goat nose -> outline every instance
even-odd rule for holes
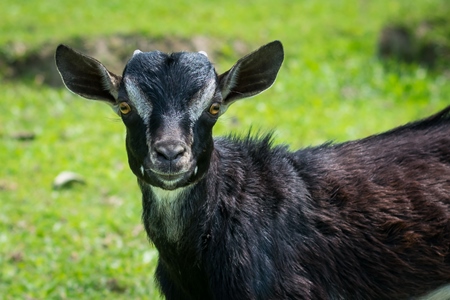
[[[176,160],[182,156],[186,150],[181,144],[177,143],[160,143],[155,145],[155,151],[159,158],[161,158],[165,160],[172,161]]]

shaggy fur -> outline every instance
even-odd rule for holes
[[[136,176],[143,195],[143,220],[148,237],[159,251],[156,280],[167,299],[237,299],[263,299],[398,300],[422,296],[450,283],[450,107],[426,119],[360,140],[339,144],[330,143],[292,152],[285,146],[273,146],[270,135],[242,138],[231,137],[212,139],[212,129],[219,116],[236,100],[259,93],[272,85],[283,59],[282,43],[272,42],[240,60],[228,71],[219,76],[204,55],[192,53],[136,53],[127,65],[123,77],[112,74],[98,61],[64,46],[57,47],[56,64],[68,89],[84,97],[106,101],[118,111],[127,129],[126,146],[130,168]],[[442,288],[438,297],[448,299],[449,291]]]
[[[150,238],[161,252],[156,276],[167,299],[404,299],[423,294],[450,282],[450,117],[448,108],[433,117],[364,139],[335,145],[329,144],[288,153],[284,146],[271,147],[270,136],[260,139],[219,139],[215,141],[215,148],[208,173],[183,199],[183,218],[187,221],[181,239],[177,244],[166,243],[164,237],[153,232],[158,226],[158,217],[152,214],[152,198],[143,184],[144,223]]]

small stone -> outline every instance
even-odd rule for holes
[[[11,137],[12,139],[20,141],[31,141],[35,139],[36,138],[36,134],[32,132],[28,132],[25,131],[21,132],[17,132],[12,134]]]
[[[80,184],[84,184],[86,183],[83,177],[80,175],[76,173],[69,171],[63,171],[57,175],[53,182],[53,188],[56,189],[68,188],[72,187],[72,185],[77,183]]]

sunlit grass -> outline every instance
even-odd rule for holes
[[[432,10],[439,1],[348,1],[249,1],[245,2],[223,1],[219,5],[212,1],[99,1],[18,1],[6,0],[0,4],[2,19],[0,23],[0,52],[18,56],[17,47],[36,49],[46,43],[57,44],[74,37],[111,35],[118,33],[138,33],[153,37],[177,36],[187,38],[198,35],[232,41],[241,40],[255,48],[277,38],[284,43],[286,59],[275,85],[264,94],[234,104],[216,125],[215,134],[220,135],[231,132],[246,133],[250,129],[268,131],[274,129],[277,143],[288,143],[293,149],[330,140],[342,141],[363,137],[430,114],[447,105],[450,94],[449,77],[444,74],[435,74],[416,66],[393,66],[386,68],[375,57],[375,45],[379,27],[398,16],[415,15]],[[128,168],[124,144],[125,129],[116,115],[105,105],[76,97],[64,89],[53,89],[27,81],[3,82],[0,91],[0,162],[0,295],[6,299],[151,299],[158,297],[152,277],[157,255],[143,232],[140,220],[141,209],[140,196],[135,180]],[[87,184],[65,190],[52,190],[52,180],[64,169],[82,174]],[[216,63],[219,72],[225,72],[238,57],[226,45]],[[31,132],[35,139],[25,141],[17,139],[17,134]]]

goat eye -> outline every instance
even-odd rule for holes
[[[121,113],[121,114],[125,115],[129,113],[130,111],[131,113],[131,108],[128,103],[124,102],[120,102],[122,103],[119,103],[119,109]]]
[[[218,103],[214,103],[210,106],[209,111],[209,113],[213,115],[217,115],[220,111],[220,104]]]

